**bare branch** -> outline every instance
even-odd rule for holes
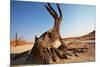
[[[59,4],[57,4],[57,7],[60,14],[60,18],[62,18],[62,12],[60,8]]]
[[[47,3],[49,8],[50,8],[55,15],[56,16],[58,16],[55,10],[54,10],[50,4],[51,3]]]
[[[52,14],[52,16],[55,20],[55,15],[48,6],[45,5],[46,8],[50,14],[51,16]]]

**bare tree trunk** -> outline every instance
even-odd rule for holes
[[[18,44],[18,35],[16,31],[16,45],[15,46],[19,45]]]

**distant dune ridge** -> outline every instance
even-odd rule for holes
[[[88,34],[78,37],[73,37],[63,38],[63,41],[72,40],[95,40],[95,30],[93,31]],[[18,41],[18,45],[17,46],[22,46],[30,44],[33,44],[33,42],[23,41]],[[16,46],[16,41],[17,40],[11,40],[10,43],[11,46]]]
[[[80,37],[80,39],[87,40],[95,40],[95,30],[86,35]]]
[[[64,41],[69,40],[78,40],[76,39],[83,40],[95,40],[95,30],[85,35],[78,37],[73,37],[63,38]]]

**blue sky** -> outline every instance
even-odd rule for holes
[[[10,12],[11,16],[11,39],[15,39],[15,35],[17,31],[19,35],[19,36],[24,39],[27,40],[31,40],[29,41],[33,40],[35,35],[40,35],[49,29],[51,29],[52,28],[54,23],[54,19],[52,17],[48,12],[44,6],[46,3],[35,2],[31,2],[17,1],[11,1],[11,14]],[[95,30],[95,21],[96,23],[95,14],[95,6],[93,5],[84,5],[68,4],[60,4],[61,9],[63,13],[63,18],[61,24],[61,30],[60,32],[62,37],[75,37],[84,35],[94,30]],[[55,4],[51,4],[53,8],[57,10],[56,6]]]

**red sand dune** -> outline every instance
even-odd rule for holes
[[[21,46],[30,44],[34,44],[32,42],[22,41],[18,41],[18,44],[16,44],[16,40],[11,40],[10,43],[11,46]]]

